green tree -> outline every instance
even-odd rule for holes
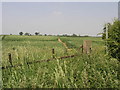
[[[19,32],[19,35],[23,35],[23,32]]]
[[[39,32],[35,32],[35,35],[39,35]]]
[[[77,35],[75,34],[71,35],[74,37],[77,37]]]
[[[47,34],[44,34],[44,36],[47,36]]]
[[[108,24],[108,36],[107,45],[109,54],[114,58],[118,59],[120,62],[120,21],[116,19],[117,20],[114,20],[113,24]]]
[[[26,32],[24,35],[28,35],[29,36],[31,34]]]

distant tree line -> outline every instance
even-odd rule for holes
[[[31,36],[33,34],[27,33],[29,32],[23,33],[24,32],[19,32],[19,35],[24,35]],[[38,32],[35,32],[35,35],[43,35]]]
[[[66,34],[58,35],[60,34],[56,35],[46,34],[42,34],[38,32],[36,32],[33,34],[27,32],[23,33],[25,32],[19,32],[19,35],[23,36],[22,35],[30,36],[34,35],[39,36],[54,36],[67,37],[91,37],[87,35],[81,36],[80,34],[78,35],[73,33],[72,35]],[[12,35],[11,33],[10,35]]]
[[[60,36],[73,37],[80,37],[80,35],[74,34],[70,35],[66,34],[60,35],[51,35],[43,34],[45,35],[38,33],[40,32],[35,32],[34,35],[45,36]],[[31,36],[32,34],[25,32],[27,33],[19,32],[19,35],[24,35]],[[88,35],[83,36],[86,37],[88,37]]]

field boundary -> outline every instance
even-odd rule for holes
[[[25,63],[28,65],[30,64],[37,63],[46,62],[54,60],[59,59],[71,58],[79,55],[76,55],[78,54],[74,55],[64,56],[61,57],[48,59],[44,60],[40,60],[29,62]],[[0,67],[0,69],[7,69],[11,68],[15,67],[13,68],[25,65],[23,64],[18,64],[9,66]]]

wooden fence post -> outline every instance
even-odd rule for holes
[[[83,45],[81,46],[82,50],[82,54],[83,52]]]
[[[85,54],[91,53],[92,49],[92,41],[90,40],[84,40],[83,45],[83,53],[87,53]]]
[[[53,47],[52,51],[52,55],[54,59],[55,57],[55,52]]]
[[[8,53],[9,63],[10,61],[11,66],[13,66],[12,61],[11,53]]]

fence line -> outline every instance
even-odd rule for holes
[[[52,56],[53,58],[45,60],[41,60],[29,62],[25,63],[28,64],[26,65],[35,63],[46,62],[51,61],[57,59],[71,58],[72,57],[79,56],[76,54],[68,56],[57,57],[56,59],[55,55],[55,51],[53,47],[52,52]],[[11,53],[8,53],[8,58],[10,65],[11,66],[8,66],[0,67],[0,69],[6,69],[14,67],[23,66],[23,64],[21,64],[13,65],[12,60]],[[79,49],[82,48],[82,52],[83,54],[83,50],[86,50],[87,53],[87,48],[86,47],[88,46],[84,47],[86,48],[82,47],[86,45],[82,45]],[[63,43],[60,39],[59,37],[58,40],[59,42]],[[88,45],[86,43],[84,44]],[[67,46],[66,45],[66,47],[67,47]]]
[[[71,55],[69,56],[64,56],[56,58],[53,58],[45,60],[41,60],[29,62],[25,63],[28,65],[30,64],[37,63],[46,62],[54,60],[59,59],[71,58],[79,55]],[[25,64],[19,64],[15,65],[8,66],[2,67],[0,67],[0,69],[6,69],[13,68],[14,66],[14,68],[19,66],[23,66]]]

